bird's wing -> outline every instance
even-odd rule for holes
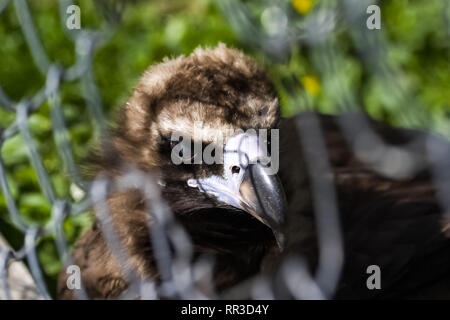
[[[340,287],[336,297],[345,298],[396,297],[403,297],[416,295],[450,276],[450,241],[443,232],[441,209],[433,195],[417,189],[423,187],[405,187],[397,192],[409,192],[403,196],[396,194],[392,195],[387,192],[375,193],[367,193],[355,191],[350,195],[346,195],[340,192],[339,200],[345,202],[340,205],[340,211],[344,235],[345,264]],[[368,290],[366,282],[370,275],[366,271],[370,265],[379,266],[381,271],[381,290]],[[447,286],[447,297],[450,292],[450,286]]]
[[[299,178],[282,172],[288,162],[291,167],[295,160],[283,159],[296,152],[283,150],[292,150],[293,143],[302,149],[302,143],[298,133],[306,130],[298,130],[298,125],[309,126],[308,117],[316,117],[319,121],[320,129],[324,139],[338,201],[339,212],[344,238],[344,269],[336,297],[343,298],[450,297],[450,241],[445,234],[446,224],[442,202],[438,200],[439,195],[433,174],[429,169],[429,165],[440,165],[441,182],[448,183],[450,151],[450,145],[446,140],[418,131],[394,128],[366,118],[367,123],[384,145],[402,147],[408,145],[410,155],[417,157],[419,164],[410,174],[399,177],[392,176],[388,177],[378,170],[383,167],[373,167],[377,162],[368,163],[358,154],[357,147],[367,150],[374,146],[367,145],[361,147],[361,139],[365,133],[366,127],[358,127],[359,123],[355,115],[345,115],[338,117],[307,113],[285,121],[281,127],[281,178],[288,182],[287,191],[290,202],[296,202],[295,197],[307,193],[301,167],[305,168],[304,164],[297,165]],[[369,265],[378,265],[381,270],[381,290],[369,290],[366,284],[367,278],[371,275],[366,272]],[[291,220],[302,220],[297,217],[304,215],[295,205],[290,207]],[[345,136],[342,125],[353,123],[353,135]],[[385,159],[393,149],[385,149],[385,154],[378,154],[378,162],[386,160],[385,165],[393,165]],[[430,156],[430,142],[433,148],[438,149],[437,156]],[[296,153],[295,158],[301,157],[304,150]],[[301,248],[301,241],[297,241],[295,248]],[[288,142],[292,147],[282,146]],[[310,194],[310,198],[321,195]],[[304,206],[308,216],[308,207]],[[295,191],[299,187],[304,189]]]

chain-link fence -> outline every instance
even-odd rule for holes
[[[1,144],[19,134],[25,142],[31,164],[36,173],[41,191],[51,205],[51,219],[42,225],[32,224],[24,220],[12,194],[3,157],[0,157],[0,180],[10,222],[24,235],[23,247],[14,251],[7,243],[8,239],[0,241],[0,295],[7,299],[16,298],[50,299],[51,295],[38,258],[37,241],[48,235],[53,236],[60,259],[66,267],[73,264],[64,230],[66,218],[84,213],[93,205],[98,220],[111,251],[121,266],[128,266],[126,252],[109,219],[109,210],[106,200],[110,190],[140,189],[155,223],[149,226],[158,269],[161,275],[162,283],[142,282],[133,269],[122,269],[130,287],[122,298],[154,298],[161,295],[182,298],[219,298],[214,294],[208,296],[196,289],[194,275],[211,275],[212,265],[207,261],[192,262],[193,248],[188,235],[172,214],[160,194],[159,186],[149,174],[132,169],[115,184],[103,175],[88,183],[81,177],[75,160],[65,119],[60,91],[62,84],[78,81],[98,139],[105,133],[105,117],[99,90],[95,82],[93,59],[96,53],[110,38],[116,28],[120,28],[120,18],[125,6],[123,1],[96,1],[107,22],[100,30],[67,30],[66,25],[66,10],[73,2],[69,0],[59,0],[62,29],[75,45],[76,63],[68,68],[48,58],[35,27],[27,2],[23,0],[3,0],[0,4],[0,14],[9,6],[13,6],[34,63],[46,79],[44,86],[32,96],[13,102],[0,87],[0,108],[15,115],[12,125],[6,128],[0,128]],[[311,10],[307,9],[309,1],[266,1],[262,4],[232,0],[214,2],[227,19],[238,38],[274,64],[281,63],[295,53],[296,48],[307,50],[311,60],[339,111],[364,110],[352,84],[345,79],[341,66],[346,63],[342,53],[346,50],[340,43],[338,35],[345,30],[355,46],[355,53],[364,63],[366,71],[383,85],[383,91],[394,105],[402,106],[397,111],[405,122],[413,126],[437,128],[445,134],[448,119],[436,124],[427,109],[415,98],[411,88],[400,81],[403,71],[386,56],[389,43],[383,30],[370,30],[366,27],[367,9],[372,1],[319,1]],[[318,231],[319,257],[317,272],[312,276],[300,260],[288,260],[283,267],[280,281],[284,281],[291,295],[296,298],[329,298],[338,282],[343,260],[342,238],[338,220],[338,211],[335,190],[329,179],[323,179],[323,173],[331,171],[327,153],[318,120],[313,118],[308,126],[298,126],[306,150],[313,146],[317,153],[305,155],[312,182],[312,192],[317,195],[314,205]],[[72,180],[87,195],[80,201],[73,201],[57,196],[30,129],[29,118],[45,103],[49,104],[53,139],[64,168]],[[287,70],[276,79],[286,102],[302,106],[304,110],[313,109],[308,91],[308,84],[301,81],[295,71]],[[385,145],[362,116],[357,124],[343,121],[339,124],[350,142],[362,130],[369,135],[373,148],[404,155],[415,161],[414,145],[396,146]],[[225,293],[227,298],[276,298],[268,279],[257,277]],[[434,170],[442,206],[450,212],[447,164],[441,162]],[[398,178],[412,173],[380,166],[376,159],[366,158],[367,164],[383,175]],[[404,170],[419,170],[429,162],[418,162]],[[450,16],[448,6],[441,18],[449,25]],[[310,10],[309,15],[299,16],[296,10]],[[78,298],[87,298],[83,289],[77,291]]]

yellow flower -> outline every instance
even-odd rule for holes
[[[315,0],[292,0],[292,4],[295,9],[301,14],[307,14],[311,9],[314,5]]]
[[[311,75],[306,75],[301,78],[301,82],[307,92],[312,95],[316,96],[320,91],[320,84],[318,80],[315,76]]]

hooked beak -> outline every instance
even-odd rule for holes
[[[219,201],[243,210],[247,212],[271,229],[278,245],[282,250],[284,241],[282,230],[285,218],[286,202],[284,191],[277,175],[270,172],[265,165],[255,161],[249,161],[260,154],[258,141],[256,136],[243,134],[230,139],[225,148],[224,159],[224,176],[211,176],[206,178],[194,179],[189,179],[187,183],[191,187],[197,187],[200,191],[216,197]],[[239,155],[234,151],[230,153],[230,149],[234,149],[236,139],[240,139],[239,146]],[[246,144],[241,143],[243,138]]]
[[[284,239],[282,229],[284,222],[285,209],[286,203],[284,191],[277,175],[268,175],[261,164],[250,164],[247,168],[242,182],[239,189],[239,196],[243,209],[266,225],[271,228],[279,247],[283,249]]]

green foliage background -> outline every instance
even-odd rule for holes
[[[284,115],[289,116],[307,108],[291,98],[281,84],[284,77],[293,73],[299,78],[297,91],[316,109],[328,113],[338,113],[331,90],[311,61],[315,58],[307,48],[293,46],[291,56],[281,61],[273,62],[257,50],[248,46],[232,29],[214,0],[171,0],[167,1],[133,1],[126,7],[122,20],[112,38],[96,55],[94,65],[96,78],[106,110],[110,118],[116,109],[124,104],[140,75],[150,64],[160,61],[166,56],[170,57],[189,53],[198,46],[215,46],[219,41],[242,49],[265,65],[279,89]],[[388,37],[388,58],[402,72],[399,81],[405,84],[431,120],[411,122],[405,120],[405,114],[411,113],[407,105],[396,105],[380,79],[372,77],[366,66],[355,53],[355,45],[344,31],[336,35],[343,53],[338,63],[340,79],[354,91],[363,105],[372,116],[395,125],[426,128],[450,137],[450,110],[449,33],[450,17],[448,0],[397,1],[379,1],[382,11],[382,27]],[[0,15],[0,84],[9,97],[15,101],[32,96],[44,85],[45,80],[34,64],[11,2]],[[1,154],[7,169],[9,182],[15,201],[27,222],[43,225],[49,221],[51,206],[40,191],[35,173],[29,162],[26,146],[18,134],[3,144]],[[51,60],[67,67],[75,62],[74,45],[65,35],[61,27],[57,2],[52,0],[27,1],[44,47]],[[91,121],[81,94],[80,84],[75,82],[62,84],[63,109],[76,161],[81,161],[87,154],[93,139]],[[58,196],[72,198],[70,179],[64,171],[52,137],[49,105],[45,104],[29,118],[31,129]],[[62,265],[58,258],[52,237],[47,237],[39,240],[39,257],[53,294],[55,278]],[[4,198],[0,193],[0,231],[16,249],[23,245],[23,236],[10,223]],[[74,2],[80,6],[82,27],[97,28],[105,21],[93,1],[83,0]],[[90,224],[90,216],[85,214],[66,220],[65,231],[70,243]],[[15,114],[0,109],[0,126],[5,129],[14,121]],[[244,1],[258,7],[255,14],[268,3],[260,1]],[[300,22],[308,13],[301,14],[290,8]],[[292,4],[288,1],[282,1],[286,7]]]

